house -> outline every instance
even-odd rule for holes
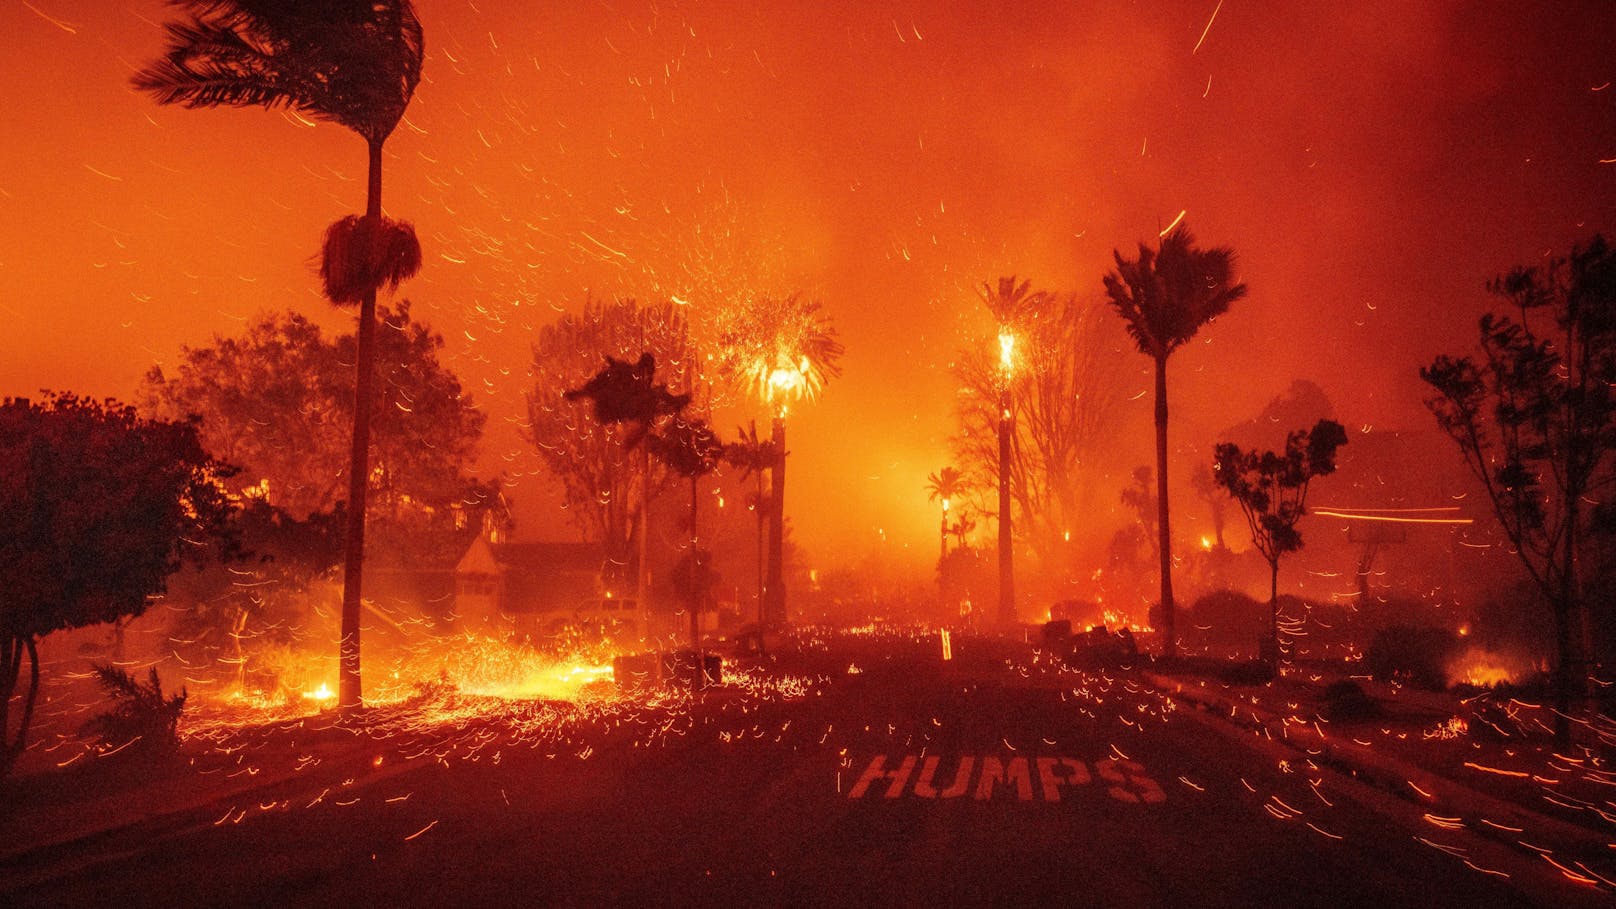
[[[644,634],[645,622],[634,596],[631,566],[611,563],[600,544],[555,542],[509,542],[501,539],[501,533],[490,531],[478,537],[455,567],[455,610],[457,624],[470,628],[482,628],[534,638],[553,635],[570,627],[592,626],[604,632]]]

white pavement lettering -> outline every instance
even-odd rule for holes
[[[862,799],[873,786],[885,781],[884,799],[895,799],[904,795],[918,763],[921,769],[909,793],[925,799],[955,799],[972,792],[976,801],[989,801],[998,793],[1014,792],[1016,802],[1034,801],[1034,774],[1044,803],[1062,802],[1062,789],[1077,790],[1099,779],[1110,798],[1129,804],[1159,804],[1166,800],[1165,792],[1138,761],[1108,757],[1088,763],[1066,756],[1014,757],[1005,760],[996,755],[963,755],[958,758],[946,789],[937,789],[939,769],[944,767],[944,757],[904,755],[889,768],[887,755],[875,755],[848,793],[849,799]],[[974,792],[970,783],[978,767]]]

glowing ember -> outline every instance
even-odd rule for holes
[[[302,696],[304,699],[319,702],[326,702],[333,698],[335,694],[329,687],[327,683],[322,682],[316,690],[303,692]]]

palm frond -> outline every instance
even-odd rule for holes
[[[413,227],[409,222],[353,215],[348,215],[333,223],[327,230],[320,259],[320,275],[326,297],[338,305],[359,303],[367,294],[386,286],[391,290],[418,272],[422,262],[420,246]]]
[[[160,103],[194,107],[235,106],[290,106],[319,119],[339,122],[375,144],[384,140],[398,124],[419,82],[424,51],[423,31],[409,0],[329,0],[317,3],[291,0],[175,0],[191,17],[167,26],[169,45],[165,56],[137,72],[131,81],[136,88],[153,94]]]

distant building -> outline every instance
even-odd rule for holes
[[[612,563],[599,543],[506,542],[497,531],[489,531],[474,540],[455,568],[455,611],[457,625],[465,627],[486,626],[496,630],[530,636],[553,635],[569,626],[590,625],[606,630],[644,633],[644,618],[635,599],[632,565]]]

